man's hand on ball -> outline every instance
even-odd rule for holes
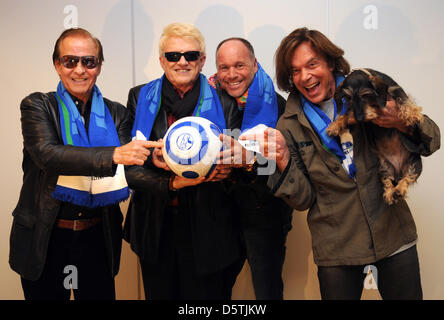
[[[154,148],[152,155],[152,163],[157,167],[165,170],[170,171],[170,169],[164,159],[163,156],[162,150],[163,146],[163,141],[164,140],[160,139],[156,142],[160,143],[160,147],[158,147]]]
[[[181,189],[185,187],[194,186],[199,184],[205,181],[206,177],[202,177],[194,179],[188,179],[181,176],[176,175],[175,174],[173,179],[172,184],[173,189],[177,189],[175,190]]]
[[[130,165],[143,165],[146,160],[150,154],[149,148],[154,148],[161,147],[162,144],[157,142],[152,141],[138,140],[134,140],[129,143],[119,147],[115,148],[113,156],[113,163],[117,164]]]

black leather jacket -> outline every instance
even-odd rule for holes
[[[31,280],[37,280],[41,275],[46,259],[48,245],[51,233],[61,202],[52,198],[51,194],[55,187],[59,175],[110,176],[115,175],[112,158],[115,147],[100,147],[90,148],[67,146],[63,144],[60,127],[59,109],[54,91],[49,93],[34,93],[23,99],[20,106],[21,110],[21,120],[24,143],[22,168],[24,173],[23,178],[23,183],[18,203],[13,213],[14,218],[10,238],[10,252],[9,261],[11,268],[25,278]],[[122,233],[122,214],[118,205],[101,208],[103,215],[103,226],[108,259],[112,276],[116,275],[119,269]],[[131,129],[127,111],[121,104],[104,99],[115,123],[121,144],[127,143],[127,138]]]
[[[196,269],[199,274],[206,274],[213,273],[230,265],[240,258],[240,235],[236,209],[228,194],[223,182],[207,182],[199,185],[178,190],[175,195],[179,198],[179,210],[187,212],[190,217],[190,224]],[[154,167],[149,158],[143,166],[132,166],[126,168],[126,175],[129,186],[135,190],[129,206],[124,229],[124,237],[131,245],[132,250],[142,259],[152,263],[158,262],[159,250],[164,213],[168,202],[173,199],[169,187],[170,172]],[[165,110],[160,109],[152,129],[150,140],[156,140],[163,137],[168,128],[167,114]],[[134,118],[140,90],[143,85],[131,89],[129,93],[127,107]],[[219,92],[222,105],[234,103],[226,94]],[[226,107],[224,111],[227,122],[230,118],[231,107]]]

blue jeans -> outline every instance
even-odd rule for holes
[[[395,299],[404,300],[423,300],[419,264],[416,245],[393,256],[382,259],[372,264],[376,268],[370,267],[377,271],[373,275],[382,298],[385,300],[391,300]],[[322,299],[352,300],[357,300],[361,297],[365,279],[367,274],[366,269],[366,265],[354,265],[352,266],[342,266],[326,267],[318,266],[318,275]]]

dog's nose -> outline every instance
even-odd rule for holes
[[[358,122],[361,122],[365,120],[365,114],[363,113],[357,113],[359,114],[355,114],[355,117]]]

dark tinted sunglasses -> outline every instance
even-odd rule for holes
[[[80,60],[82,64],[85,68],[89,69],[93,69],[97,67],[99,63],[99,59],[97,57],[93,56],[82,56],[82,57],[70,55],[66,55],[64,56],[59,58],[60,63],[66,68],[71,69],[75,68]]]
[[[169,62],[176,62],[180,60],[182,55],[183,56],[184,56],[187,61],[195,61],[199,58],[200,54],[200,52],[198,51],[187,51],[187,52],[180,53],[182,52],[165,52],[164,55]]]

